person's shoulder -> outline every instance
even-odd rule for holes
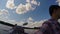
[[[45,32],[49,27],[49,23],[48,25],[49,21],[50,20],[45,20],[47,21],[43,22],[41,28],[40,26],[40,31],[43,32]]]
[[[52,24],[50,20],[48,20],[44,22],[41,27],[46,28],[51,26]]]
[[[45,23],[44,21],[42,25],[45,24],[51,24],[51,22],[49,18],[47,21],[46,19]]]

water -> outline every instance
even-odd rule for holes
[[[8,34],[12,31],[9,29],[13,28],[5,25],[0,24],[0,34]],[[25,32],[29,34],[34,34],[35,32],[35,30],[29,29],[25,29]]]

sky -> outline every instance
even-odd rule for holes
[[[31,23],[40,22],[41,20],[44,21],[51,18],[49,14],[49,6],[52,5],[59,5],[60,7],[60,0],[0,0],[0,19],[1,21],[5,21],[9,23],[16,24],[22,25],[20,24],[26,22]]]

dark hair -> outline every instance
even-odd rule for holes
[[[60,9],[60,6],[56,5],[51,5],[49,8],[49,13],[51,17],[55,9],[56,11],[59,7]]]

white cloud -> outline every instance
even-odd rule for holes
[[[9,10],[3,9],[1,10],[0,8],[0,21],[8,21],[8,16],[10,15],[8,11]]]
[[[18,14],[22,14],[26,12],[26,8],[25,5],[21,4],[17,7],[16,12]]]
[[[14,0],[8,0],[6,4],[6,7],[10,9],[15,9],[16,7],[14,3]]]
[[[21,25],[23,23],[20,23],[15,20],[9,19],[8,16],[3,17],[5,16],[0,16],[0,21],[5,21],[3,22],[9,23],[14,25],[15,24],[20,24]]]
[[[29,3],[24,4],[26,5],[21,4],[17,7],[16,12],[18,14],[22,14],[26,13],[31,10],[33,10],[33,8],[31,4]]]
[[[40,3],[41,2],[37,2],[36,0],[26,0],[27,3],[32,3],[30,4],[38,5],[39,7]]]
[[[23,26],[24,23],[28,23],[28,25],[24,27],[27,27],[30,23],[31,26],[31,22],[33,25],[34,20],[30,17],[28,18],[23,20],[17,23],[18,25]]]
[[[19,23],[15,20],[10,19],[8,16],[0,16],[0,21],[2,21],[12,24],[16,24]]]
[[[9,22],[7,23],[15,24],[18,23],[14,20],[11,20],[8,16],[10,15],[8,11],[9,10],[3,9],[1,10],[0,11],[0,21]]]
[[[20,5],[18,5],[17,9],[16,9],[16,12],[17,14],[24,14],[24,13],[27,13],[28,11],[33,10],[36,8],[36,6],[39,6],[40,5],[40,2],[38,2],[36,0],[26,0],[27,3],[25,4],[20,3]],[[33,7],[33,4],[35,7]],[[35,5],[36,5],[36,6]]]
[[[25,27],[28,27],[33,28],[34,27],[38,27],[42,26],[43,23],[49,19],[46,19],[38,21],[33,21],[35,20],[31,17],[27,18],[25,21],[28,22],[28,25],[23,26]],[[24,23],[25,23],[26,22],[24,22]]]
[[[27,18],[27,20],[28,23],[33,23],[34,21],[35,20],[31,17]]]
[[[0,15],[8,15],[9,14],[8,10],[4,9],[3,9],[1,10],[0,11]]]
[[[28,19],[29,20],[33,20],[30,16]]]
[[[27,23],[29,24],[24,27],[32,27],[30,28],[37,27],[41,27],[42,25],[47,19],[39,21],[29,22]]]
[[[37,0],[32,0],[31,3],[35,5],[38,5],[39,7],[40,3],[40,2],[35,1]]]
[[[26,2],[30,3],[30,0],[26,0]]]
[[[7,16],[0,15],[0,21],[3,21],[7,23],[14,24],[12,25],[16,24],[20,26],[24,26],[22,25],[26,22],[22,21],[17,22],[16,20],[12,19],[11,19],[6,15]]]
[[[27,11],[32,10],[33,7],[32,6],[30,3],[26,3],[25,7],[26,5],[26,9]]]

